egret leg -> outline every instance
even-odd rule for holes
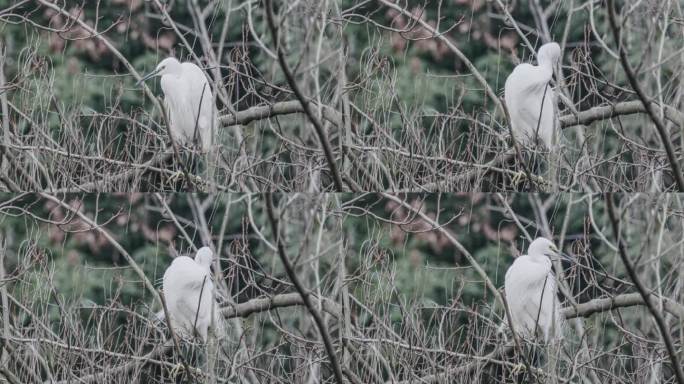
[[[546,177],[551,184],[553,189],[556,191],[559,183],[558,176],[559,178],[559,169],[561,157],[560,152],[560,146],[556,146],[553,150],[551,150],[547,158],[547,168]]]
[[[546,370],[548,374],[551,379],[550,382],[554,383],[558,383],[557,376],[560,351],[560,346],[558,342],[553,342],[547,346],[547,352],[548,356],[546,360]]]
[[[182,170],[178,170],[172,175],[168,178],[169,182],[173,184],[174,184],[181,180],[185,177],[184,173]]]
[[[201,160],[204,157],[198,153],[196,148],[192,147],[187,148],[187,157],[186,162],[188,171],[192,174],[200,174]]]
[[[173,379],[175,380],[178,375],[181,374],[184,369],[184,367],[179,361],[170,372]]]
[[[189,174],[190,180],[194,186],[200,192],[206,192],[209,185],[201,176]],[[171,175],[167,180],[169,185],[174,186],[176,190],[180,187],[175,186],[182,180],[186,180],[186,176],[183,170],[178,170]]]
[[[513,375],[517,376],[518,375],[525,372],[526,368],[525,364],[524,364],[521,362],[514,365],[511,371]]]
[[[543,365],[544,363],[544,356],[542,352],[543,352],[541,348],[539,348],[539,346],[536,342],[530,346],[530,361],[531,365],[535,367],[539,367]]]
[[[519,183],[523,181],[526,176],[527,175],[523,172],[525,171],[519,171],[515,173],[511,181],[513,185],[513,186],[517,186]]]
[[[200,171],[201,167],[202,159],[208,157],[198,153],[197,153],[195,149],[183,146],[183,152],[180,160],[184,167],[182,168],[169,177],[168,181],[173,185],[184,179],[189,184],[193,184],[200,192],[205,191],[210,184],[204,180],[211,180],[210,176],[204,179],[201,175],[204,173]],[[187,176],[184,172],[187,171]]]

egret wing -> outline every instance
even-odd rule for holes
[[[199,141],[204,151],[211,146],[211,140],[216,127],[217,116],[212,92],[210,85],[204,72],[197,66],[191,63],[184,63],[183,68],[188,88],[193,98],[192,106],[193,108],[193,115],[196,119],[197,132]],[[193,121],[191,137],[194,137],[195,131],[195,125]]]
[[[170,121],[171,132],[176,142],[183,144],[191,140],[192,136],[193,128],[195,124],[195,115],[193,111],[193,98],[187,81],[182,77],[178,77],[171,75],[164,75],[161,83],[164,93],[166,106]]]
[[[505,287],[507,300],[516,331],[527,337],[534,335],[536,329],[545,329],[545,324],[547,324],[547,318],[544,311],[540,311],[540,301],[542,297],[546,298],[555,296],[555,289],[551,289],[547,286],[542,296],[542,288],[544,284],[547,272],[543,265],[529,261],[527,256],[521,256],[515,260],[507,272],[505,278]],[[551,279],[546,279],[547,280],[556,281]]]
[[[189,270],[185,271],[186,277],[182,283],[182,288],[183,295],[181,295],[176,303],[176,310],[180,313],[187,322],[190,327],[194,326],[195,318],[198,322],[209,317],[213,286],[211,280],[206,271],[199,267],[195,266],[194,270]]]

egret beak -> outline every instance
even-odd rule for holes
[[[576,261],[573,257],[563,252],[557,252],[549,256],[551,260],[556,260],[561,261],[563,260],[575,263]]]
[[[157,75],[161,70],[162,69],[155,69],[155,70],[142,77],[135,85],[137,87],[147,80]]]
[[[575,263],[576,261],[573,257],[563,252],[562,252],[558,254],[561,259]]]
[[[558,260],[558,261],[565,260],[574,263],[576,262],[574,258],[571,256],[563,252],[553,252],[555,253],[545,255],[548,257],[553,261]]]

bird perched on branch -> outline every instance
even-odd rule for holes
[[[164,94],[164,100],[169,119],[170,131],[176,144],[197,147],[201,152],[208,152],[213,144],[215,132],[218,128],[218,120],[212,92],[204,72],[194,63],[186,62],[182,63],[172,56],[161,61],[154,71],[143,77],[138,83],[138,85],[150,78],[161,75],[161,87]]]
[[[211,279],[211,267],[213,260],[213,251],[208,247],[203,247],[197,251],[194,259],[187,256],[180,256],[174,259],[172,263],[165,272],[163,279],[163,292],[173,330],[186,337],[196,335],[200,337],[203,342],[207,341],[208,331],[213,319],[216,329],[220,331],[222,322],[218,306],[214,298],[214,285]]]
[[[516,333],[526,339],[535,338],[538,334],[545,343],[558,340],[562,337],[562,331],[564,320],[560,312],[560,305],[557,295],[557,282],[552,270],[552,260],[569,257],[561,253],[555,245],[548,239],[541,237],[533,241],[528,248],[527,255],[523,255],[517,258],[509,268],[505,276],[505,297],[510,311],[512,323]]]
[[[505,82],[505,99],[510,118],[510,122],[514,137],[517,141],[526,146],[534,146],[538,139],[549,150],[553,149],[559,138],[558,126],[556,114],[556,96],[549,83],[552,78],[554,67],[560,58],[561,54],[560,46],[555,41],[543,45],[539,50],[537,56],[538,65],[532,65],[528,63],[523,63],[516,66]]]

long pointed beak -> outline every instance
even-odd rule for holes
[[[147,80],[155,76],[160,72],[157,69],[153,71],[142,77],[135,85],[137,87]]]
[[[565,260],[576,264],[576,260],[571,256],[563,252],[555,252],[551,254],[547,254],[547,258],[548,256],[552,261],[556,261],[556,260],[560,261]]]

